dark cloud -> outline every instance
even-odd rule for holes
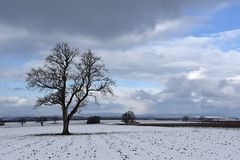
[[[110,38],[128,33],[136,32],[140,32],[148,28],[154,27],[158,23],[164,20],[176,19],[182,16],[187,12],[196,9],[205,11],[216,7],[224,1],[218,1],[216,0],[212,1],[204,0],[200,2],[196,1],[186,0],[178,1],[180,0],[152,0],[148,1],[140,0],[124,0],[120,1],[116,0],[73,0],[69,1],[61,0],[43,0],[39,1],[25,0],[18,1],[20,0],[6,1],[7,0],[1,2],[0,9],[0,21],[7,24],[42,33],[49,33],[57,31],[91,36],[99,38]]]
[[[174,33],[180,33],[185,27],[186,31],[193,23],[191,19],[184,19],[186,16],[191,18],[191,11],[201,13],[214,10],[227,1],[223,0],[218,1],[216,0],[211,1],[205,0],[200,2],[188,0],[181,1],[177,0],[152,0],[148,1],[142,0],[124,0],[120,1],[116,0],[73,0],[69,1],[61,0],[43,0],[39,1],[25,0],[13,0],[11,1],[3,0],[0,6],[0,54],[4,59],[7,55],[11,58],[25,59],[38,58],[39,52],[48,51],[58,42],[65,41],[81,49],[98,48],[125,49],[140,44],[148,42],[154,36],[165,38]],[[157,26],[161,23],[163,26]]]

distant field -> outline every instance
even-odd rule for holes
[[[60,160],[70,159],[89,160],[121,160],[125,159],[138,160],[166,160],[164,159],[173,160],[230,160],[238,160],[240,156],[240,130],[236,129],[206,128],[188,128],[155,127],[133,126],[111,125],[102,124],[98,125],[90,125],[80,124],[75,122],[71,124],[70,131],[76,135],[66,136],[57,136],[51,134],[60,133],[62,129],[61,124],[53,124],[49,123],[45,126],[41,127],[36,123],[32,123],[28,124],[24,127],[20,127],[19,124],[8,124],[0,127],[0,160],[26,160],[24,159],[39,160],[49,159]]]

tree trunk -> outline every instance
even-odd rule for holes
[[[68,118],[67,112],[64,108],[63,110],[63,130],[62,135],[70,135],[69,128],[69,124],[70,120]]]
[[[70,135],[69,128],[69,121],[64,119],[63,120],[63,130],[62,135]]]

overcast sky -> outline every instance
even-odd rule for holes
[[[236,0],[143,0],[72,0],[68,1],[62,0],[43,0],[39,1],[25,0],[1,0],[0,5],[0,54],[1,58],[0,69],[0,116],[45,115],[61,115],[61,109],[57,107],[53,108],[45,107],[34,109],[35,100],[40,94],[36,91],[26,89],[25,77],[30,68],[41,65],[56,43],[61,42],[67,42],[71,46],[79,48],[81,52],[91,49],[103,59],[117,85],[114,91],[116,96],[100,99],[100,105],[90,105],[83,109],[81,113],[106,112],[121,113],[131,110],[138,114],[187,115],[202,115],[233,116],[240,117],[240,10],[240,2]]]

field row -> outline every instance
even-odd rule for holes
[[[1,133],[0,140],[0,160],[13,159],[17,159],[21,160],[30,159],[40,160],[45,159],[80,159],[95,160],[114,159],[118,160],[129,159],[133,160],[146,159],[160,159],[177,160],[181,159],[188,160],[207,160],[211,159],[222,160],[220,159],[233,160],[237,159],[240,155],[240,143],[239,145],[240,135],[239,130],[228,129],[182,128],[147,127],[103,125],[84,125],[80,126],[72,126],[71,131],[77,134],[69,136],[45,135],[38,135],[44,133],[56,133],[61,130],[61,126],[32,127],[10,128],[0,128]]]

